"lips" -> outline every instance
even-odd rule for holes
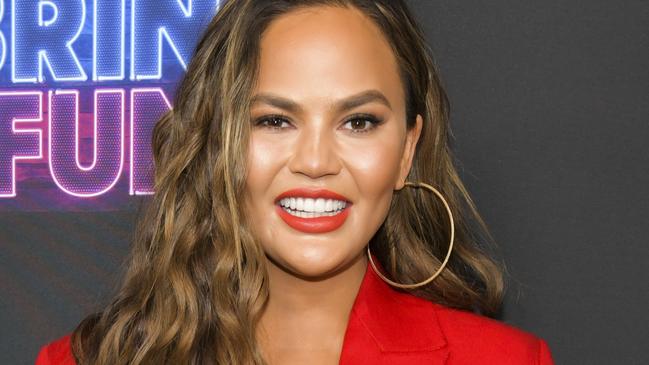
[[[279,195],[275,200],[276,212],[284,222],[292,228],[305,233],[323,233],[332,231],[337,229],[344,224],[349,214],[349,210],[353,204],[347,198],[339,194],[329,190],[320,188],[299,188],[286,191]],[[337,214],[330,216],[325,215],[318,217],[300,217],[291,214],[279,205],[279,201],[287,197],[317,198],[341,200],[346,202],[346,206]]]

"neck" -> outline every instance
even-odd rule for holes
[[[327,311],[335,311],[348,312],[351,308],[359,289],[368,264],[366,254],[361,254],[347,265],[328,275],[320,278],[309,278],[299,277],[279,267],[269,260],[268,270],[269,278],[269,290],[270,296],[268,304],[268,309],[275,308],[293,316],[302,312]]]
[[[299,277],[279,267],[270,260],[268,261],[269,291],[269,298],[261,317],[258,330],[263,338],[262,342],[271,347],[290,347],[300,345],[306,347],[330,346],[335,347],[341,345],[352,307],[368,265],[367,256],[363,253],[347,265],[334,273],[318,279]]]

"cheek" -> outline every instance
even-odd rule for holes
[[[258,136],[252,133],[250,140],[247,156],[247,188],[252,198],[264,198],[259,194],[264,194],[271,182],[278,173],[282,166],[286,152],[286,146],[275,139]]]
[[[263,154],[263,144],[259,143],[259,141],[253,137],[251,137],[247,154],[247,176],[246,185],[249,192],[253,195],[260,186],[262,186],[268,171],[271,167],[272,161],[268,159],[268,156]]]
[[[287,150],[285,145],[272,138],[268,138],[262,135],[256,135],[253,131],[248,145],[247,158],[247,171],[245,195],[244,199],[245,205],[246,218],[250,221],[250,225],[254,230],[260,227],[258,226],[269,227],[273,225],[266,221],[271,215],[268,214],[269,209],[273,209],[273,197],[270,189],[274,182],[277,178],[285,162]],[[255,224],[264,222],[264,224]]]
[[[360,144],[355,146],[350,146],[344,154],[346,165],[352,174],[362,198],[376,197],[378,195],[383,195],[392,191],[395,183],[398,176],[401,157],[401,144],[396,136],[384,133],[384,135],[373,139],[367,143]]]
[[[356,186],[358,195],[357,216],[358,222],[354,222],[356,226],[366,227],[368,239],[385,219],[388,213],[395,183],[399,174],[399,169],[402,148],[397,133],[386,133],[376,138],[369,139],[365,142],[349,146],[344,153],[346,166]]]
[[[265,201],[265,189],[269,184],[272,178],[274,169],[274,165],[271,153],[263,153],[273,146],[266,143],[261,139],[251,136],[247,154],[247,172],[245,197],[247,213],[248,216],[254,219],[255,212],[258,212],[261,203]]]

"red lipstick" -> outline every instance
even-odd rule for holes
[[[292,228],[307,233],[322,233],[332,231],[339,228],[345,222],[352,204],[346,197],[326,189],[319,188],[315,189],[311,188],[299,188],[286,191],[279,195],[275,200],[276,206],[276,211],[281,218]],[[280,200],[288,197],[317,198],[341,200],[346,202],[345,207],[338,213],[332,216],[308,217],[301,217],[293,215],[288,212],[279,204]]]

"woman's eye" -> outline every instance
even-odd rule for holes
[[[371,115],[356,115],[346,121],[344,129],[351,130],[352,133],[363,133],[368,132],[375,128],[382,121]],[[266,115],[268,116],[261,117],[256,120],[254,124],[261,127],[268,128],[276,130],[288,128],[290,123],[285,115]]]
[[[364,133],[369,131],[375,128],[381,121],[370,115],[360,115],[348,120],[344,125],[346,126],[349,125],[349,127],[344,129],[348,129],[355,133]]]
[[[285,123],[288,124],[290,123],[284,117],[279,115],[270,115],[257,119],[255,125],[269,128],[274,129],[280,129],[285,128],[281,126]]]

